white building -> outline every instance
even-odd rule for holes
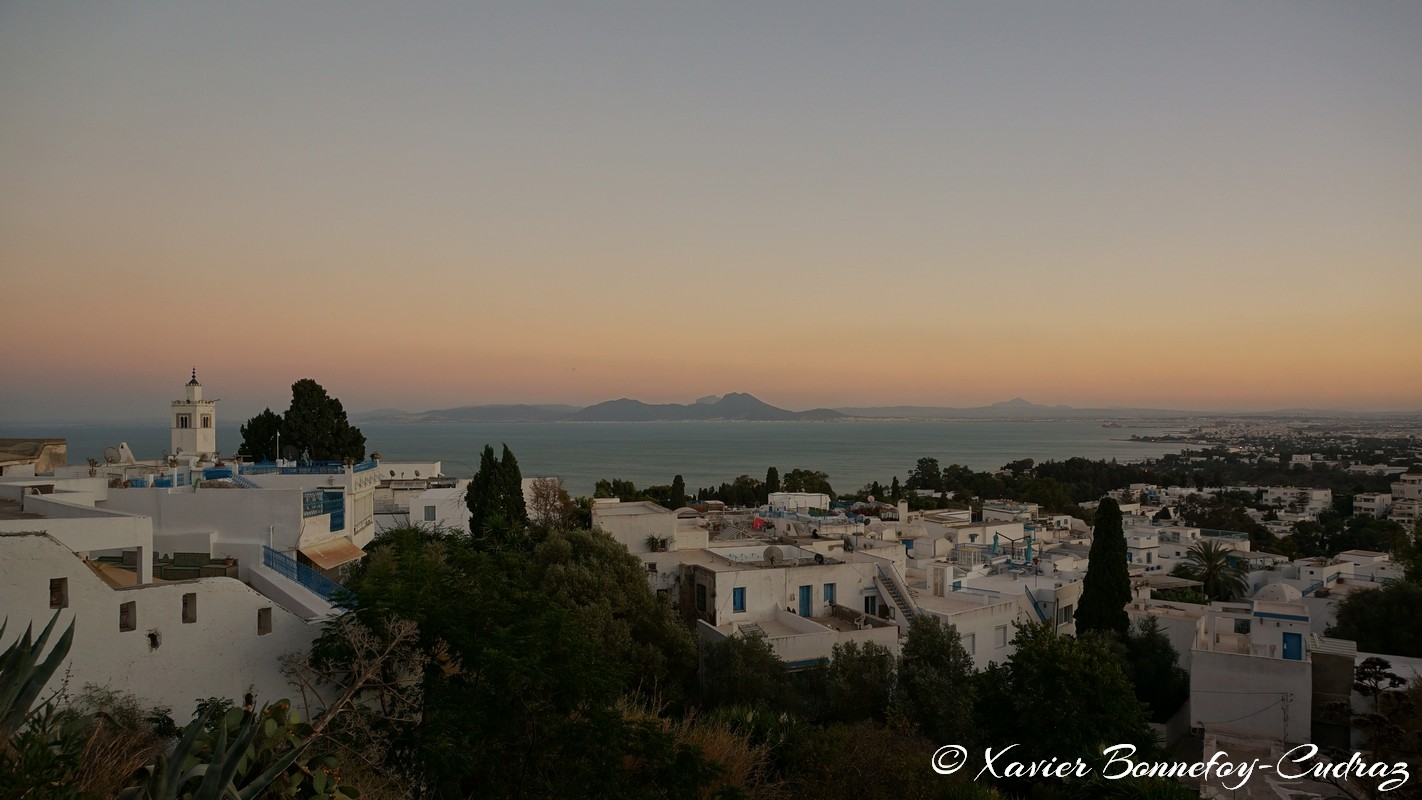
[[[845,552],[842,541],[821,541],[821,553],[788,544],[771,545],[760,542],[686,550],[677,554],[681,563],[680,608],[696,622],[703,640],[716,640],[735,635],[765,635],[777,656],[793,667],[808,666],[830,657],[834,645],[850,641],[874,642],[898,654],[900,624],[906,624],[902,614],[913,613],[908,591],[893,561],[857,551]],[[891,550],[901,556],[900,548]]]
[[[240,698],[249,690],[265,701],[290,695],[290,689],[280,670],[279,656],[308,649],[321,626],[239,580],[228,577],[197,577],[189,580],[155,581],[151,576],[154,549],[151,517],[101,510],[87,502],[87,496],[103,494],[102,479],[91,492],[70,491],[33,483],[0,483],[0,607],[10,622],[7,634],[19,635],[27,621],[41,629],[58,610],[61,629],[73,619],[76,633],[70,653],[50,688],[67,679],[74,689],[91,683],[132,692],[143,701],[187,710],[197,698],[216,696]],[[204,571],[221,575],[227,570],[219,560]],[[307,591],[288,580],[288,591]]]
[[[830,499],[827,494],[819,493],[795,492],[777,492],[768,494],[768,505],[771,510],[782,512],[808,514],[812,510],[827,512],[830,506]]]
[[[216,461],[218,453],[216,438],[216,410],[215,401],[203,399],[202,385],[197,381],[194,367],[190,381],[185,388],[185,399],[172,401],[170,418],[171,436],[171,455],[175,457],[182,455],[194,455],[202,462],[209,463]]]
[[[1378,518],[1385,518],[1392,507],[1392,495],[1387,493],[1362,493],[1354,496],[1354,515]]]

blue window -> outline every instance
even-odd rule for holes
[[[823,598],[825,603],[836,603],[836,584],[832,583],[828,583],[823,585]]]
[[[738,612],[744,612],[746,609],[746,592],[745,588],[733,588],[733,611]]]

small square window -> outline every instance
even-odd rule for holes
[[[49,607],[52,609],[58,609],[67,608],[69,604],[67,588],[67,578],[55,578],[50,580],[49,585]]]
[[[257,621],[258,635],[266,635],[271,633],[272,629],[272,609],[269,607],[258,610]]]
[[[646,562],[646,569],[648,573],[658,573],[658,568],[656,562]]]
[[[182,597],[182,623],[195,623],[197,620],[197,610],[196,605],[197,597],[196,593],[185,593]]]
[[[428,522],[432,522],[436,521],[436,507],[431,505],[424,507],[424,521]]]
[[[121,604],[119,610],[119,628],[121,632],[135,631],[137,626],[136,613],[136,601],[130,601]]]

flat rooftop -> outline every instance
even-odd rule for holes
[[[20,501],[4,499],[0,499],[0,520],[18,520],[45,519],[44,515],[33,512],[22,511]]]
[[[655,503],[647,501],[636,501],[638,502],[595,504],[593,508],[593,513],[599,516],[625,516],[640,515],[669,514],[673,512]]]

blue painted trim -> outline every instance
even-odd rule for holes
[[[1311,618],[1304,616],[1255,611],[1254,614],[1255,617],[1272,619],[1279,619],[1297,621],[1309,622]]]

